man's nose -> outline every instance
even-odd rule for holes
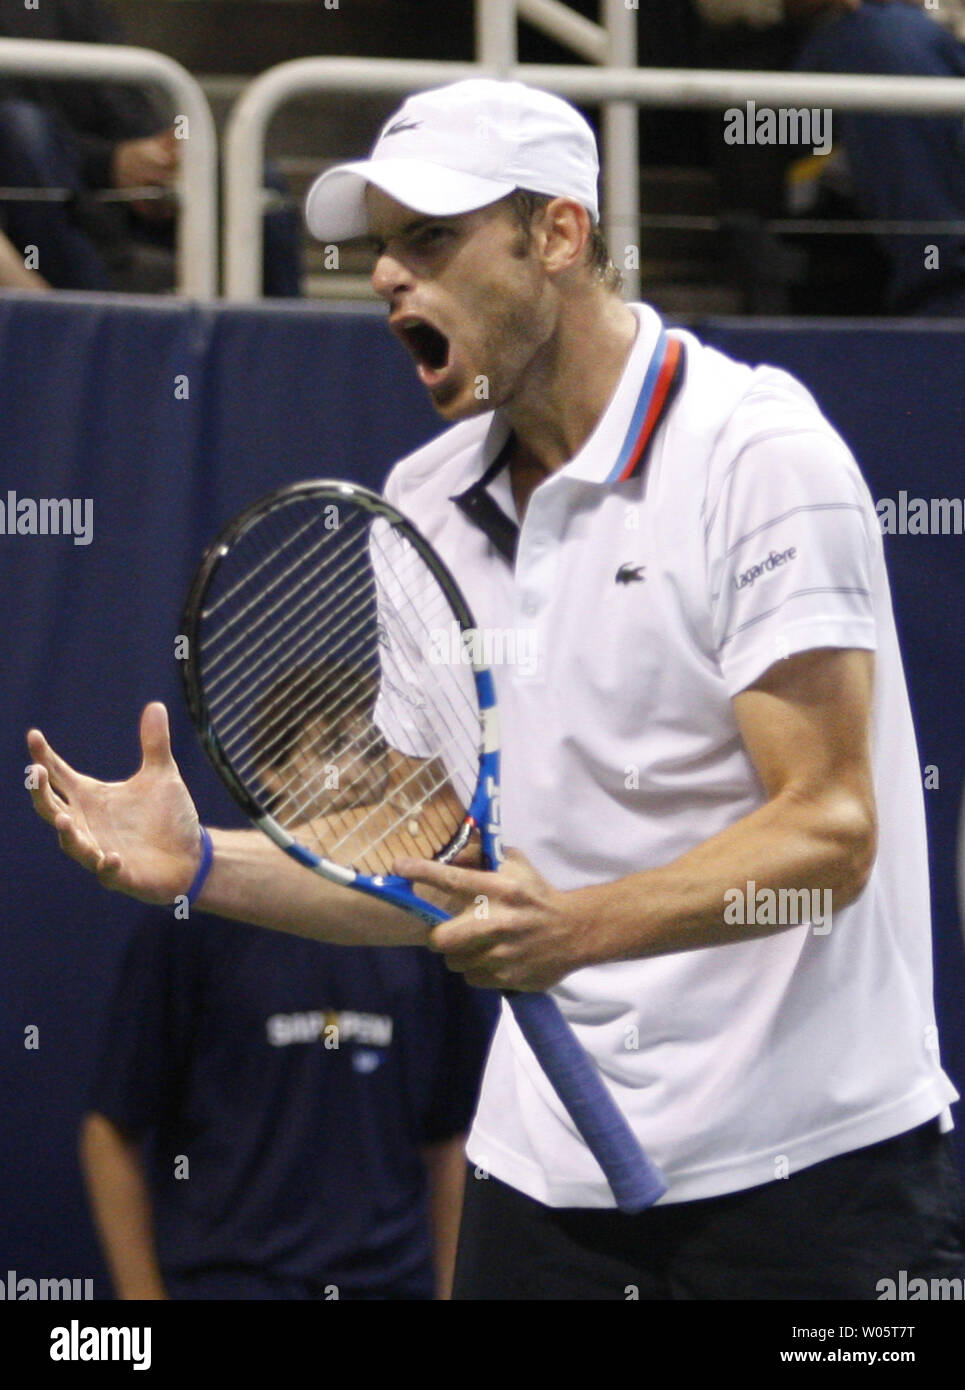
[[[371,282],[376,294],[389,301],[398,293],[412,287],[412,276],[400,260],[387,250],[382,250],[378,256],[372,271]]]

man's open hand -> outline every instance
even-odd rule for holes
[[[60,846],[68,856],[96,875],[103,886],[151,903],[169,903],[189,888],[200,861],[200,834],[198,816],[171,753],[167,711],[161,703],[146,706],[140,724],[142,767],[127,782],[105,783],[76,772],[47,742],[40,730],[31,730],[26,738],[33,761],[35,786],[30,793],[36,812],[57,830]]]

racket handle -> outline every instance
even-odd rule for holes
[[[661,1171],[647,1157],[605,1085],[596,1067],[564,1019],[556,1003],[545,993],[507,993],[507,998],[520,1030],[604,1173],[620,1210],[631,1214],[652,1206],[668,1189]]]

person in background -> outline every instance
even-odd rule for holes
[[[96,1226],[119,1299],[424,1299],[448,1297],[463,1190],[463,1136],[471,1118],[494,1012],[491,995],[471,989],[425,950],[336,947],[209,919],[183,921],[152,910],[134,930],[105,1025],[101,1053],[81,1131],[81,1160]]]
[[[732,47],[738,64],[758,68],[790,66],[809,72],[951,77],[965,76],[965,2],[945,0],[937,9],[921,0],[697,0],[700,15],[709,27],[708,56]],[[965,126],[960,115],[908,116],[840,110],[833,113],[834,138],[846,151],[853,196],[860,215],[871,220],[903,222],[965,222]],[[965,314],[965,236],[960,230],[941,235],[929,229],[919,234],[884,234],[880,241],[888,263],[884,310],[901,315],[954,316]],[[738,151],[751,173],[772,152]],[[774,208],[764,208],[764,215],[776,215]]]
[[[870,219],[903,222],[958,222],[959,228],[942,234],[928,228],[919,233],[883,235],[881,239],[890,267],[886,308],[900,315],[959,317],[965,315],[965,147],[965,125],[961,113],[918,117],[842,111],[835,113],[836,127],[847,153],[855,197],[862,215]],[[798,54],[796,66],[803,71],[959,78],[965,76],[965,10],[944,0],[940,12],[923,6],[920,0],[839,0],[825,20],[811,31]],[[947,26],[935,21],[947,5]]]
[[[54,288],[151,292],[172,290],[175,280],[173,191],[178,173],[181,144],[167,114],[139,88],[93,81],[0,77],[0,183],[9,188],[63,189],[68,196],[60,200],[13,199],[0,204],[3,229],[17,248],[36,247],[37,269]],[[103,0],[45,0],[36,10],[9,3],[0,8],[0,37],[106,44],[127,44],[127,35]],[[265,216],[264,285],[268,296],[300,295],[300,219],[297,207],[278,206]],[[145,191],[129,200],[103,200],[97,193]],[[282,194],[286,190],[276,171],[266,169],[266,183]]]

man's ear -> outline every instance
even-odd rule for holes
[[[572,198],[558,197],[552,199],[534,218],[532,232],[537,254],[547,272],[557,274],[567,271],[585,261],[586,249],[591,238],[592,226],[588,210]]]

